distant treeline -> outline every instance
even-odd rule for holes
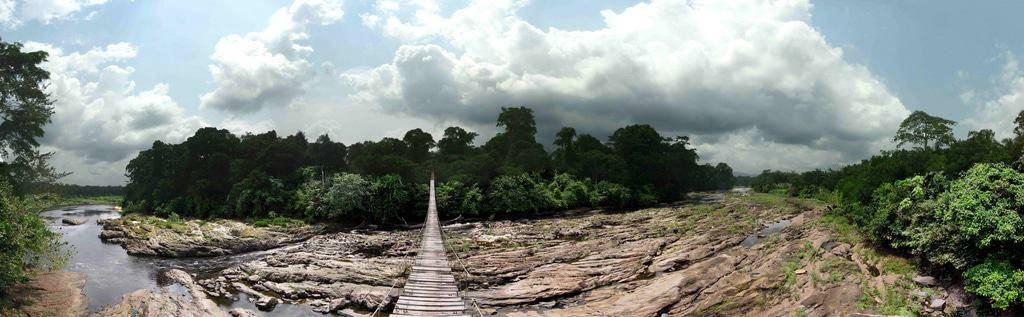
[[[29,186],[31,193],[36,194],[52,193],[70,197],[75,196],[79,197],[98,196],[120,196],[124,194],[125,186],[107,186],[81,185],[57,183],[36,183]]]
[[[1024,249],[1024,139],[1024,110],[1014,120],[1017,126],[1013,137],[997,140],[992,130],[971,131],[966,139],[958,140],[952,134],[953,121],[916,112],[903,121],[894,139],[900,145],[917,145],[913,148],[888,151],[857,163],[835,170],[815,170],[801,173],[766,170],[754,179],[751,186],[756,191],[822,198],[838,204],[838,211],[856,225],[875,242],[913,255],[938,268],[961,273],[967,290],[989,300],[991,306],[999,309],[1020,305],[1024,300],[1024,258],[1019,251]]]
[[[587,206],[626,208],[678,200],[688,191],[732,188],[732,170],[727,164],[703,165],[697,163],[698,156],[685,137],[665,138],[649,125],[631,125],[616,130],[605,142],[567,127],[558,131],[551,154],[534,138],[537,130],[532,110],[524,107],[502,108],[496,125],[503,130],[481,146],[474,145],[477,134],[458,127],[448,127],[439,141],[420,129],[409,130],[402,139],[390,138],[345,145],[323,135],[310,143],[302,132],[281,138],[274,132],[236,136],[226,130],[205,127],[179,145],[157,141],[128,164],[124,203],[127,210],[194,217],[256,218],[282,216],[333,221],[362,221],[380,223],[419,219],[426,208],[426,184],[432,170],[437,173],[439,208],[449,215],[516,215]]]

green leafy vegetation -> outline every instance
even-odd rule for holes
[[[389,138],[346,145],[332,141],[326,134],[309,143],[302,133],[281,138],[274,132],[236,136],[225,130],[202,128],[181,144],[168,144],[158,141],[128,163],[124,210],[166,216],[172,213],[191,218],[273,219],[269,215],[296,219],[381,224],[404,223],[423,216],[427,194],[426,182],[434,170],[438,176],[437,197],[442,217],[473,216],[521,217],[549,211],[584,207],[631,208],[678,200],[688,191],[731,188],[733,181],[732,169],[726,164],[697,164],[697,155],[686,137],[665,138],[649,125],[632,125],[616,130],[605,143],[587,134],[577,134],[573,128],[563,128],[557,133],[550,155],[536,139],[537,128],[532,109],[524,107],[503,108],[495,123],[502,130],[480,147],[473,144],[477,134],[458,127],[448,127],[439,141],[420,129],[409,130],[401,139]]]
[[[859,163],[828,171],[815,170],[802,173],[766,171],[752,180],[751,185],[756,191],[781,194],[787,196],[815,197],[837,204],[838,208],[824,217],[822,224],[837,230],[842,240],[856,239],[853,230],[861,231],[869,240],[925,260],[922,264],[962,273],[967,290],[986,299],[993,308],[1002,309],[1024,302],[1024,258],[1014,251],[1024,247],[1024,176],[1021,159],[1024,147],[1024,110],[1016,118],[1015,137],[998,141],[991,130],[971,131],[964,140],[954,139],[951,127],[956,122],[916,112],[905,120],[894,138],[899,146],[916,145],[910,149],[887,151]],[[879,261],[887,271],[909,274],[913,267],[905,261]],[[889,313],[904,313],[894,308]]]
[[[22,44],[0,41],[0,84],[0,117],[4,118],[0,126],[0,298],[13,285],[27,281],[34,270],[46,270],[60,268],[69,256],[61,247],[60,235],[48,229],[43,219],[38,216],[38,211],[47,205],[46,200],[26,197],[34,184],[51,183],[65,174],[57,172],[46,163],[53,153],[38,152],[38,139],[44,136],[43,126],[49,123],[53,110],[51,106],[54,101],[42,90],[50,74],[38,66],[47,59],[47,52],[22,52]],[[0,307],[0,311],[7,311],[5,307]]]

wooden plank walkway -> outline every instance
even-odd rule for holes
[[[395,317],[418,316],[464,316],[469,317],[465,303],[460,295],[448,262],[439,226],[436,208],[434,181],[432,176],[430,183],[428,210],[423,232],[420,248],[409,276],[400,295],[394,310],[390,316]]]

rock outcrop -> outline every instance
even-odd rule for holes
[[[99,237],[106,242],[120,244],[129,254],[138,255],[173,257],[200,257],[215,256],[265,250],[303,241],[323,231],[323,226],[271,227],[256,227],[236,221],[224,220],[209,222],[195,220],[179,223],[174,223],[154,217],[126,217],[124,218],[98,221],[103,226]]]
[[[164,272],[165,276],[171,280],[173,284],[152,289],[141,289],[128,294],[124,295],[121,302],[103,309],[92,315],[98,317],[156,316],[190,317],[195,316],[229,317],[234,316],[256,316],[253,312],[242,309],[235,309],[227,312],[208,298],[201,286],[195,283],[188,273],[177,269]]]
[[[13,316],[64,316],[71,317],[84,316],[88,310],[88,301],[82,290],[85,283],[85,277],[82,273],[70,272],[43,272],[35,275],[26,283],[17,285],[8,291],[11,296],[10,300],[14,306]],[[0,312],[0,315],[7,315]]]

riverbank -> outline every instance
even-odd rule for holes
[[[212,221],[194,220],[166,219],[151,216],[131,214],[120,218],[100,220],[102,227],[99,238],[105,242],[119,244],[131,255],[138,255],[168,257],[208,257],[266,250],[304,241],[324,231],[325,225],[307,225],[300,222],[290,222],[283,225],[270,225],[259,227],[232,220],[216,220]]]
[[[92,205],[104,205],[119,206],[123,200],[123,196],[66,196],[55,194],[35,194],[26,196],[26,205],[29,210],[43,211],[66,207]]]

